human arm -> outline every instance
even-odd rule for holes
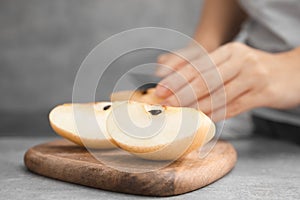
[[[242,23],[243,23],[247,16],[245,12],[241,8],[237,0],[207,0],[204,1],[202,13],[200,17],[199,22],[194,35],[194,39],[200,44],[209,52],[213,51],[220,46],[232,40],[236,35],[239,31]]]

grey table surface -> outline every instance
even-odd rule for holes
[[[261,138],[241,133],[231,136],[225,133],[225,138],[234,145],[238,153],[238,161],[235,167],[227,176],[208,186],[203,188],[186,194],[173,197],[166,197],[172,199],[300,199],[300,146],[287,142],[265,138]],[[117,193],[90,188],[47,178],[29,172],[23,164],[23,156],[26,150],[34,145],[54,139],[55,138],[17,137],[0,137],[0,199],[66,199],[151,199],[151,197],[146,197]]]

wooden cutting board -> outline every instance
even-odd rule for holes
[[[106,190],[125,193],[154,196],[169,196],[181,194],[201,188],[219,179],[228,173],[235,165],[237,158],[237,154],[232,145],[224,141],[218,141],[211,152],[203,159],[199,159],[198,153],[194,152],[185,157],[170,164],[161,169],[145,172],[134,172],[135,167],[138,169],[150,167],[161,163],[157,161],[146,161],[127,154],[120,150],[103,150],[96,152],[103,157],[108,158],[115,163],[117,162],[124,167],[124,165],[133,170],[131,171],[121,171],[108,166],[94,157],[90,152],[85,149],[65,140],[58,140],[38,145],[29,149],[26,153],[24,159],[25,164],[29,170],[35,173],[52,178],[64,181]]]

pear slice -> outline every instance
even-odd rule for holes
[[[155,88],[151,88],[143,91],[139,90],[133,91],[122,91],[116,92],[111,94],[111,101],[122,101],[129,100],[146,103],[151,104],[158,104],[163,101],[163,98],[159,98],[159,97],[155,95]]]
[[[197,149],[212,139],[215,133],[215,125],[206,115],[196,109],[183,107],[172,107],[157,105],[153,105],[131,101],[121,102],[116,101],[112,105],[112,110],[107,119],[107,131],[118,146],[123,149],[141,158],[152,160],[175,160]]]
[[[107,117],[111,110],[111,102],[100,102],[98,103],[74,104],[66,104],[60,105],[56,107],[50,112],[49,117],[50,124],[53,129],[56,133],[69,140],[79,145],[84,146],[88,148],[103,149],[107,149],[115,147],[111,138],[106,131],[106,121]]]

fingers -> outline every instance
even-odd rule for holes
[[[264,106],[264,100],[265,98],[260,93],[256,93],[256,91],[254,90],[248,90],[237,98],[233,100],[225,106],[219,108],[209,113],[208,116],[210,116],[214,122],[217,122],[225,119],[230,118],[247,111],[258,107]]]
[[[186,106],[190,104],[198,99],[200,94],[206,93],[205,91],[209,90],[208,89],[206,86],[206,85],[202,78],[197,78],[193,80],[192,79],[191,83],[186,84],[183,88],[179,89],[179,91],[174,91],[174,95],[171,96],[167,98],[164,102],[164,104],[174,106]]]
[[[192,72],[188,73],[185,69],[180,70],[176,75],[168,77],[160,83],[171,90],[174,95],[170,96],[171,92],[166,89],[161,91],[158,86],[157,93],[158,95],[162,95],[167,98],[164,103],[167,105],[178,106],[188,106],[199,99],[204,97],[223,87],[225,83],[226,83],[233,79],[238,74],[240,69],[239,64],[236,60],[230,60],[221,65],[219,69],[215,68],[205,72],[201,74],[196,72]],[[238,84],[241,82],[242,85],[244,85],[243,81],[238,80],[233,83]],[[231,88],[225,88],[234,93]],[[233,88],[239,85],[231,86],[232,84],[229,86]],[[177,77],[185,77],[181,79]],[[180,101],[179,103],[178,98]],[[195,76],[195,78],[192,77]]]
[[[193,46],[189,46],[186,48],[176,51],[172,53],[163,54],[158,57],[157,61],[159,65],[156,71],[156,75],[160,77],[164,77],[170,74],[176,70],[190,62],[193,59],[202,55],[204,55],[204,51],[200,46],[194,45]]]
[[[243,78],[239,78],[239,79],[231,81],[225,85],[226,86],[220,88],[214,92],[200,99],[190,104],[189,107],[192,107],[198,109],[207,114],[212,112],[222,107],[243,95],[245,93],[250,89],[251,85],[251,81],[242,79]]]
[[[175,91],[174,94],[174,95],[169,96],[162,104],[174,106],[179,106],[183,107],[188,105],[195,101],[197,101],[198,97],[198,94],[200,94],[202,89],[205,90],[206,90],[205,86],[201,87],[197,87],[203,82],[199,81],[201,79],[194,79],[190,84],[186,84],[183,88],[179,89],[179,91]]]
[[[239,98],[233,101],[225,106],[218,109],[208,114],[214,122],[217,122],[235,116],[258,106],[258,103],[257,105],[255,100],[254,102],[253,96],[250,91],[244,94]]]
[[[209,55],[210,59],[214,62],[213,63],[218,66],[220,64],[230,59],[232,55],[232,51],[230,51],[231,46],[229,45],[231,44],[227,44],[225,45],[224,45],[220,47],[214,51]]]
[[[164,77],[171,74],[173,72],[183,66],[190,63],[195,58],[207,57],[206,53],[201,47],[197,46],[192,46],[194,47],[188,47],[177,51],[173,53],[169,53],[160,55],[157,60],[158,64],[160,64],[157,69],[156,71],[156,75],[160,77]],[[231,52],[229,51],[230,45],[227,44],[219,48],[213,52],[211,53],[210,57],[214,64],[218,65],[231,57]],[[200,64],[206,64],[204,63],[197,63]]]
[[[192,80],[197,77],[201,76],[201,73],[211,68],[214,68],[214,65],[208,57],[209,56],[204,56],[206,57],[201,57],[195,60],[193,60],[188,64],[175,71],[162,80],[158,85],[156,89],[156,95],[160,96],[165,98],[171,95],[171,91],[175,92],[179,90],[181,88],[186,85]]]
[[[171,95],[172,93],[177,91],[181,88],[186,85],[191,81],[197,76],[200,76],[200,74],[197,70],[196,71],[192,65],[188,65],[174,72],[161,81],[156,88],[156,95],[161,97],[165,97],[165,98]]]
[[[221,47],[217,50],[212,53],[211,57],[216,64],[219,65],[219,69],[212,63],[210,58],[207,56],[198,57],[198,58],[191,61],[191,63],[184,66],[172,73],[164,79],[157,85],[159,85],[156,89],[156,95],[157,95],[163,98],[166,98],[170,96],[172,92],[175,93],[179,92],[180,89],[185,90],[180,92],[179,96],[184,95],[185,97],[189,93],[192,95],[196,94],[196,99],[206,95],[210,92],[218,88],[225,82],[237,75],[240,68],[239,66],[240,64],[237,59],[231,59],[231,54],[227,51],[229,47],[225,45]],[[191,87],[196,91],[194,92],[186,92]],[[183,106],[187,103],[191,103],[193,99],[188,102],[184,102]],[[168,101],[174,102],[175,97]],[[188,86],[190,82],[191,86]]]

